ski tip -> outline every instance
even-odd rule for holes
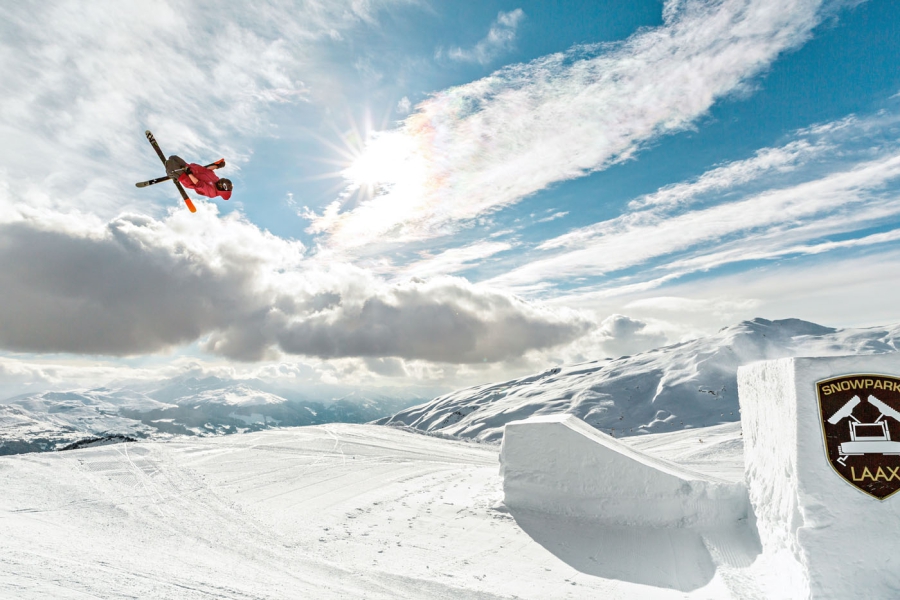
[[[134,185],[139,188],[146,186],[145,185],[145,183],[143,182],[139,182]]]
[[[191,200],[192,199],[185,197],[184,201],[188,208],[191,213],[195,213],[197,209],[196,208]]]
[[[152,135],[150,130],[145,130],[145,135],[149,136]]]

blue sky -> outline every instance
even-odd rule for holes
[[[7,391],[155,379],[188,373],[270,378],[296,385],[420,386],[437,390],[525,373],[554,364],[626,354],[707,333],[747,317],[799,317],[835,327],[894,323],[900,256],[900,42],[897,5],[886,0],[854,1],[672,0],[665,2],[452,2],[384,0],[177,4],[161,0],[128,7],[58,0],[41,4],[41,21],[29,2],[0,8],[0,135],[5,140],[0,155],[0,378]],[[202,163],[224,156],[236,190],[231,201],[202,202],[196,215],[186,213],[169,184],[138,190],[133,182],[159,175],[160,165],[141,134],[152,129],[165,151]]]

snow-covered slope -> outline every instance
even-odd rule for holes
[[[140,421],[121,415],[122,411],[146,412],[174,407],[138,393],[129,391],[117,392],[105,389],[75,392],[50,392],[20,397],[8,404],[0,404],[0,455],[52,450],[86,438],[111,433],[143,438],[154,434],[155,428]]]
[[[437,398],[428,403],[407,409],[376,423],[408,426],[421,430],[498,443],[505,423],[535,415],[562,413],[574,414],[594,427],[617,437],[703,427],[739,420],[736,380],[737,367],[754,361],[791,356],[817,356],[895,352],[900,348],[900,324],[887,327],[860,329],[834,329],[795,319],[773,321],[754,319],[722,330],[714,335],[618,359],[562,366],[521,379],[463,389]]]
[[[387,415],[422,400],[411,394],[394,396],[356,392],[331,402],[287,398],[262,388],[264,384],[256,380],[238,381],[210,377],[205,379],[187,378],[167,381],[140,391],[126,387],[28,394],[10,399],[0,405],[0,455],[53,450],[94,436],[119,435],[144,439],[165,439],[174,435],[217,435],[254,431],[272,427],[306,425],[333,422],[365,422]]]
[[[503,506],[496,445],[446,440],[385,427],[334,424],[225,436],[121,444],[68,452],[0,457],[0,521],[0,598],[317,598],[537,599],[558,598],[775,598],[758,588],[753,545],[733,536],[705,541],[680,529],[619,530],[598,524],[508,512]],[[695,468],[720,462],[705,443],[679,433],[645,437],[660,458],[689,457]],[[705,436],[718,439],[729,463],[738,431],[729,425]]]

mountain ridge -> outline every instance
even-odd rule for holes
[[[393,394],[356,390],[329,401],[322,401],[321,394],[308,399],[296,392],[287,398],[272,392],[271,387],[259,380],[233,380],[216,377],[180,377],[148,385],[116,388],[107,386],[88,389],[21,394],[0,403],[0,455],[51,451],[99,437],[121,436],[138,439],[167,439],[177,435],[208,436],[243,433],[278,427],[322,424],[335,422],[362,423],[390,414],[425,399],[413,393]]]
[[[900,324],[883,327],[837,329],[798,319],[771,320],[757,318],[723,328],[714,334],[620,358],[558,366],[536,374],[502,382],[469,387],[440,396],[427,403],[409,408],[389,417],[376,420],[376,424],[404,426],[426,432],[495,443],[500,441],[505,423],[531,416],[564,412],[574,414],[597,429],[618,437],[667,432],[715,425],[740,420],[735,377],[738,367],[755,361],[802,355],[817,356],[895,352],[900,348]]]

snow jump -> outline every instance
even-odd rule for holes
[[[190,212],[196,212],[196,208],[184,189],[186,187],[204,196],[213,198],[218,196],[227,201],[231,196],[233,186],[231,180],[224,178],[219,178],[213,171],[225,166],[224,158],[205,166],[193,163],[188,163],[176,155],[172,155],[167,160],[153,135],[148,129],[145,133],[148,140],[165,166],[167,176],[136,183],[136,187],[144,187],[168,180],[172,180],[179,191]]]

